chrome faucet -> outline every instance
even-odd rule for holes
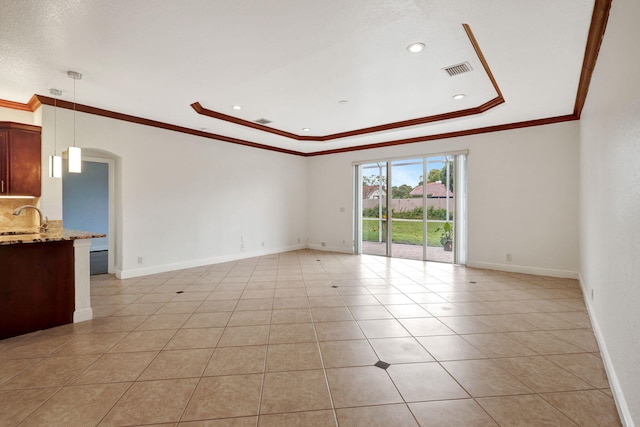
[[[23,210],[27,208],[31,208],[37,211],[39,214],[40,221],[39,232],[45,232],[47,231],[49,226],[47,217],[43,215],[39,208],[36,207],[32,205],[25,205],[18,207],[13,213],[13,215],[19,215]]]

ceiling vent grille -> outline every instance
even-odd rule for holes
[[[272,121],[265,118],[261,118],[256,120],[255,121],[255,122],[260,124],[265,125],[271,123],[272,123]]]
[[[444,71],[448,73],[448,75],[452,77],[461,74],[472,71],[473,70],[469,63],[467,62],[463,62],[465,63],[462,63],[447,67],[443,68]]]

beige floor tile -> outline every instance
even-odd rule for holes
[[[389,319],[393,319],[394,317],[383,305],[379,304],[378,305],[360,306],[350,306],[349,309],[354,319],[359,320],[366,320]]]
[[[266,325],[260,326],[249,326],[227,327],[224,331],[218,343],[218,347],[242,346],[255,345],[263,345],[268,343],[270,326]]]
[[[489,415],[495,419],[500,425],[517,426],[551,426],[564,427],[574,425],[572,421],[551,405],[537,395],[521,395],[519,396],[512,396],[492,397],[477,399],[477,401]]]
[[[254,289],[245,289],[240,298],[241,299],[269,299],[274,297],[275,289],[264,289],[260,290]]]
[[[265,373],[260,410],[261,414],[318,410],[331,408],[331,403],[324,373],[320,370],[310,370],[306,371],[300,371]]]
[[[449,317],[439,317],[439,320],[456,333],[461,334],[476,334],[497,332],[495,329],[481,320],[482,316],[453,316]]]
[[[374,296],[368,293],[363,294],[349,295],[344,294],[344,291],[339,291],[345,304],[350,307],[361,306],[375,306],[381,304]],[[341,289],[347,289],[346,287]]]
[[[367,338],[381,338],[402,337],[411,336],[411,335],[398,320],[392,319],[385,319],[383,320],[362,320],[358,321],[358,324]]]
[[[302,370],[322,369],[323,367],[317,342],[310,343],[282,344],[269,345],[267,353],[267,361],[266,372],[272,372]]]
[[[31,413],[54,394],[60,387],[53,387],[51,388],[42,388],[11,390],[0,391],[0,402],[3,402],[0,406],[0,425],[7,426],[17,425],[23,419]]]
[[[477,319],[483,323],[488,325],[497,332],[533,331],[539,329],[532,324],[520,318],[513,314],[502,314],[498,315],[487,315],[477,316]]]
[[[304,342],[316,342],[316,337],[314,328],[312,323],[302,323],[298,324],[284,324],[272,325],[271,328],[269,338],[269,344],[301,343]]]
[[[164,304],[160,302],[155,303],[136,303],[130,304],[121,309],[114,314],[115,316],[150,315],[156,313]]]
[[[440,336],[417,337],[418,342],[438,361],[456,360],[479,359],[487,358],[484,354],[470,344],[458,335],[444,335]]]
[[[164,350],[173,349],[209,348],[212,348],[216,346],[225,328],[205,328],[187,329],[183,328],[183,329],[178,330],[165,347]]]
[[[147,367],[137,380],[141,381],[184,378],[200,377],[208,363],[213,352],[213,348],[205,349],[171,350],[161,351]]]
[[[154,314],[158,315],[163,314],[189,314],[194,313],[201,304],[202,300],[196,301],[176,301],[175,298],[173,300],[165,304],[158,310]]]
[[[317,307],[311,308],[312,317],[314,322],[324,322],[345,321],[349,321],[353,320],[351,313],[348,308],[343,306],[344,307]]]
[[[410,402],[451,399],[468,398],[469,396],[461,386],[437,363],[418,363],[414,364],[403,364],[391,365],[387,370],[397,388],[406,402]]]
[[[575,375],[596,388],[609,388],[609,383],[602,359],[601,359],[598,354],[584,353],[578,354],[554,355],[544,357],[552,362]]]
[[[528,332],[513,332],[506,335],[523,344],[527,347],[533,350],[538,354],[542,355],[555,354],[580,353],[584,352],[584,350],[559,338],[559,337],[548,331],[532,331]]]
[[[338,420],[341,427],[364,427],[413,426],[419,426],[406,404],[397,404],[395,405],[389,405],[369,406],[354,408],[346,408],[336,410]]]
[[[177,425],[180,427],[256,427],[258,421],[258,417],[255,416],[251,417],[242,417],[234,418],[218,419],[199,421],[186,422],[182,422]]]
[[[366,367],[334,368],[326,370],[332,397],[336,408],[342,408],[356,406],[366,406],[399,403],[402,403],[402,399],[396,388],[390,379],[386,371],[376,367],[370,366]]]
[[[183,326],[190,316],[190,314],[186,314],[155,314],[150,316],[135,329],[139,330],[176,330]]]
[[[344,307],[345,305],[344,301],[343,301],[342,297],[333,295],[331,296],[308,296],[309,302],[309,306],[313,308],[314,307]]]
[[[291,427],[307,427],[311,426],[316,427],[336,427],[335,417],[333,411],[329,410],[299,412],[284,414],[271,414],[261,415],[259,418],[258,427],[280,427],[284,426]]]
[[[135,353],[118,353],[104,354],[94,363],[77,377],[69,383],[71,384],[90,384],[120,382],[130,382],[135,381],[156,356],[158,352],[137,352]]]
[[[96,354],[105,353],[128,334],[127,332],[112,332],[114,333],[94,334],[81,334],[76,336],[66,344],[62,346],[52,353],[57,356],[65,356],[87,354]]]
[[[291,297],[289,298],[274,298],[273,303],[273,309],[281,309],[302,308],[309,308],[309,302],[307,297]]]
[[[392,338],[370,339],[369,341],[374,350],[377,354],[380,360],[384,361],[391,364],[398,363],[429,362],[434,361],[433,357],[425,350],[415,338],[411,337],[405,337],[401,338]]]
[[[438,294],[431,292],[423,292],[419,293],[411,293],[407,295],[413,302],[420,304],[431,304],[446,303],[447,299]]]
[[[510,395],[531,393],[531,390],[524,384],[499,366],[494,361],[488,360],[467,360],[463,361],[456,361],[442,362],[441,364],[472,397]]]
[[[237,302],[236,300],[215,300],[211,301],[207,300],[200,305],[196,311],[196,313],[210,312],[231,311],[235,309]]]
[[[271,324],[280,324],[301,323],[305,323],[312,322],[311,311],[305,308],[300,309],[293,309],[273,310],[271,320]]]
[[[266,344],[261,346],[250,346],[232,347],[216,348],[203,375],[208,376],[235,375],[244,374],[260,373],[264,372],[267,348]]]
[[[76,426],[97,425],[126,391],[131,383],[117,383],[115,384],[96,384],[64,387],[59,391],[42,406],[22,422],[23,426],[66,426],[71,427]]]
[[[238,301],[235,310],[238,311],[269,310],[274,309],[274,299],[270,298],[264,299],[244,299]]]
[[[494,360],[498,365],[509,372],[530,388],[538,393],[545,392],[580,390],[592,388],[591,386],[574,375],[551,362],[541,356],[535,356],[531,357],[503,358]]]
[[[221,328],[227,326],[229,320],[232,314],[231,312],[199,312],[191,315],[182,326],[184,328]]]
[[[318,341],[332,341],[340,340],[363,339],[365,337],[356,321],[340,321],[338,322],[328,322],[316,323],[315,325]]]
[[[404,294],[396,293],[391,294],[376,294],[375,296],[377,300],[381,303],[385,305],[410,304],[416,302]]]
[[[574,329],[570,330],[556,330],[551,332],[551,334],[556,336],[563,340],[580,348],[588,352],[594,353],[600,351],[593,331],[589,329]]]
[[[346,340],[342,341],[328,341],[319,343],[325,368],[340,367],[363,366],[370,366],[376,363],[379,359],[367,340]]]
[[[1,384],[14,376],[18,374],[37,362],[42,359],[8,359],[0,362],[0,384]]]
[[[262,380],[262,376],[258,374],[252,375],[239,375],[202,378],[195,391],[182,417],[182,421],[248,416],[257,415],[260,398],[260,388]]]
[[[158,330],[156,331],[134,331],[130,333],[117,344],[111,348],[110,353],[132,352],[147,351],[157,351],[162,350],[175,334],[177,332],[173,330]]]
[[[1,385],[0,388],[7,389],[61,386],[66,384],[94,362],[98,359],[99,355],[82,355],[76,356],[49,357],[38,362],[33,365],[27,370],[21,372]]]
[[[460,426],[469,427],[497,427],[498,425],[473,399],[461,399],[459,400],[451,400],[410,403],[409,407],[422,427],[456,427]]]
[[[256,310],[254,311],[244,311],[234,312],[231,316],[228,322],[227,326],[242,326],[265,325],[269,325],[271,322],[272,310]]]
[[[482,334],[464,335],[461,337],[479,350],[488,357],[511,357],[536,355],[536,352],[522,344],[505,334],[501,333],[489,334]]]
[[[525,321],[531,324],[535,327],[540,330],[569,329],[574,328],[573,324],[562,319],[557,317],[554,317],[553,314],[545,313],[528,313],[524,314],[516,314],[515,316],[520,319]]]
[[[593,426],[612,427],[621,425],[614,400],[609,396],[597,390],[589,390],[585,391],[580,391],[560,393],[542,394],[543,398],[570,418],[579,425],[584,426]]]
[[[412,318],[408,319],[400,319],[399,322],[414,336],[451,335],[455,333],[453,331],[436,318]]]
[[[198,379],[191,379],[168,380],[137,382],[132,385],[106,416],[100,426],[112,426],[177,422],[196,386]]]
[[[276,289],[274,294],[274,298],[287,298],[306,297],[307,293],[304,287],[298,288],[280,288]]]
[[[418,304],[404,304],[400,305],[386,305],[385,307],[394,317],[398,319],[413,318],[426,318],[431,316],[427,311]]]

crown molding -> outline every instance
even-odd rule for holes
[[[320,136],[309,136],[296,134],[278,129],[211,110],[204,107],[198,102],[191,103],[191,107],[199,114],[220,120],[299,141],[305,141],[324,142],[344,138],[398,129],[407,127],[448,120],[481,114],[505,102],[500,89],[493,74],[471,29],[468,24],[461,24],[478,58],[496,93],[496,97],[476,107],[417,118],[347,131]]]

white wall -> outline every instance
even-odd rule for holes
[[[637,54],[640,35],[637,19],[640,14],[640,3],[636,0],[615,0],[613,4],[605,35],[581,120],[580,160],[581,164],[581,277],[586,296],[593,292],[593,299],[587,298],[595,330],[600,339],[601,349],[620,411],[628,426],[640,425],[640,311],[640,194],[640,79],[638,73],[640,58]]]
[[[577,277],[578,263],[578,125],[576,121],[557,124],[379,149],[367,150],[308,158],[308,234],[310,247],[319,248],[322,241],[326,242],[326,248],[351,252],[352,232],[353,162],[422,155],[468,149],[468,265],[473,266],[564,277]],[[512,262],[506,262],[506,253],[512,253]],[[340,207],[345,207],[346,212],[341,212]]]
[[[298,237],[304,243],[306,228],[306,179],[304,158],[256,149],[77,112],[76,123],[77,146],[110,152],[117,158],[116,167],[117,266],[121,278],[183,268],[299,248]],[[41,205],[45,213],[54,219],[61,210],[61,188],[59,181],[46,177],[45,170]],[[71,111],[58,109],[58,152],[72,141]],[[53,118],[52,107],[43,106],[43,159],[53,152]]]

